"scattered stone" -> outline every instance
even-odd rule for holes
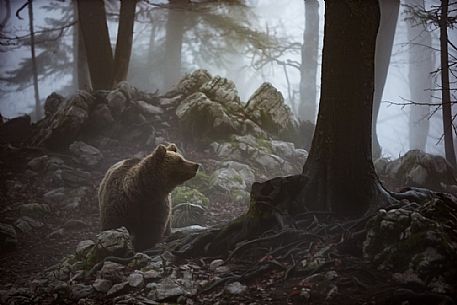
[[[7,224],[1,223],[0,224],[0,246],[1,252],[6,251],[12,250],[16,248],[17,244],[16,232],[13,226]]]
[[[144,279],[143,274],[142,274],[138,272],[133,272],[135,273],[131,273],[128,277],[128,282],[131,287],[135,288],[139,288],[143,286],[144,284]]]
[[[77,257],[79,257],[84,258],[95,246],[95,242],[91,240],[84,240],[79,242],[76,248],[76,250],[75,252]]]
[[[108,280],[114,283],[119,283],[123,281],[124,279],[123,273],[126,268],[124,265],[118,263],[107,261],[105,261],[100,272],[100,275],[102,279]]]
[[[92,286],[83,284],[76,284],[71,286],[70,285],[71,297],[72,299],[77,300],[84,298],[90,295],[94,292],[94,290]]]
[[[97,235],[96,246],[96,256],[99,261],[107,256],[128,257],[132,256],[134,252],[132,242],[130,238],[128,230],[124,227],[113,230],[103,231]]]
[[[209,268],[211,271],[215,271],[218,267],[223,265],[224,264],[224,260],[220,259],[216,259],[214,260],[210,263]]]
[[[69,147],[70,152],[74,155],[74,160],[83,165],[90,166],[94,166],[98,164],[103,158],[103,154],[96,148],[81,141],[74,141]]]
[[[112,297],[122,294],[128,291],[129,287],[129,286],[128,282],[121,282],[123,283],[115,284],[113,285],[107,293],[107,296]]]
[[[106,293],[110,290],[113,285],[112,282],[106,279],[103,279],[99,278],[101,279],[96,279],[92,285],[93,287],[97,292]]]
[[[32,171],[39,172],[46,169],[48,164],[49,158],[47,155],[43,155],[43,156],[36,157],[32,159],[27,163],[27,167],[31,169]]]
[[[136,103],[140,110],[143,114],[150,115],[163,114],[164,112],[160,107],[152,105],[144,101],[136,101]]]
[[[239,282],[234,282],[225,286],[225,291],[233,295],[238,295],[242,294],[246,291],[247,287],[248,286],[243,285]]]
[[[42,222],[35,220],[27,216],[23,216],[16,220],[16,222],[14,224],[20,231],[24,233],[28,233],[32,231],[33,229],[40,228],[44,225]]]
[[[30,204],[23,204],[18,207],[21,216],[27,216],[33,218],[42,219],[46,216],[48,216],[51,212],[49,205],[47,204],[32,203]]]

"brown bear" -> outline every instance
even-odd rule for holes
[[[165,236],[170,233],[170,216],[171,212],[169,195],[175,187],[196,175],[199,165],[193,162],[184,159],[177,151],[176,145],[172,144],[166,146],[160,145],[149,155],[141,159],[127,159],[114,164],[107,172],[101,182],[98,195],[102,230],[107,230],[125,226],[133,238],[135,250],[140,251],[151,247]]]

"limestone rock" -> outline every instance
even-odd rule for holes
[[[69,146],[70,151],[73,155],[75,160],[79,163],[83,165],[92,166],[96,165],[103,159],[103,155],[100,150],[99,150],[93,146],[87,144],[81,141],[76,141]]]
[[[104,279],[96,279],[94,283],[92,285],[93,287],[97,292],[106,293],[111,289],[112,285],[113,285],[111,281]]]
[[[133,245],[129,235],[128,230],[124,227],[122,227],[117,229],[113,230],[104,231],[98,234],[95,247],[96,255],[98,261],[108,256],[126,257],[130,257],[133,253]]]
[[[51,210],[48,204],[31,203],[29,204],[23,204],[18,207],[21,216],[27,216],[36,219],[42,219],[47,216],[51,213]]]
[[[207,82],[212,78],[208,71],[206,70],[198,69],[200,70],[196,70],[190,74],[187,74],[177,85],[175,90],[178,94],[182,94],[183,96],[187,96],[192,93],[197,91],[203,84]]]
[[[44,224],[41,222],[33,219],[27,216],[23,216],[16,220],[16,222],[14,224],[20,231],[24,233],[28,233],[32,231],[34,229],[41,228]]]
[[[123,273],[126,268],[124,265],[118,263],[107,261],[105,261],[100,271],[100,275],[102,279],[108,280],[114,283],[120,283],[124,278]]]
[[[279,136],[292,131],[293,129],[297,127],[297,123],[294,118],[293,114],[290,109],[285,103],[282,94],[274,87],[269,83],[263,83],[253,94],[249,99],[246,105],[245,110],[248,116],[265,130],[274,135],[278,135]]]

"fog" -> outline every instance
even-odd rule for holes
[[[263,0],[261,1],[247,1],[247,6],[218,6],[201,12],[197,11],[188,12],[186,16],[189,26],[184,32],[181,52],[182,58],[181,75],[199,68],[207,69],[211,74],[220,75],[234,81],[237,87],[242,100],[246,101],[262,82],[270,82],[281,91],[286,101],[295,112],[300,99],[299,91],[300,73],[295,67],[287,66],[287,77],[283,66],[272,60],[256,68],[253,62],[260,58],[255,52],[255,47],[246,45],[246,40],[227,37],[228,30],[220,31],[212,30],[207,22],[197,21],[199,14],[212,14],[229,16],[243,26],[262,33],[268,33],[282,44],[287,43],[295,46],[276,58],[278,61],[299,63],[301,59],[300,46],[303,42],[304,18],[304,1],[284,1]],[[410,41],[407,36],[407,22],[401,6],[395,36],[391,61],[378,120],[378,134],[384,157],[397,157],[409,150],[409,106],[401,106],[393,105],[388,102],[403,103],[410,99],[408,74]],[[149,12],[138,16],[134,28],[134,41],[129,74],[131,83],[141,89],[152,92],[158,89],[164,93],[168,88],[163,82],[163,76],[167,67],[162,64],[167,55],[163,50],[167,13],[167,9],[149,7]],[[0,111],[4,117],[12,117],[33,111],[34,101],[31,77],[18,86],[4,81],[0,82]],[[73,58],[69,53],[66,59],[58,58],[55,63],[69,68],[39,76],[39,85],[40,97],[42,103],[51,92],[56,91],[68,96],[72,91],[71,87]],[[59,8],[66,7],[71,11],[71,1],[34,1],[34,20],[36,31],[52,28],[52,22],[63,18],[62,9],[50,10],[49,3]],[[3,76],[8,71],[15,71],[24,59],[30,58],[29,47],[19,45],[2,46],[0,56],[0,72]],[[441,109],[430,118],[430,130],[427,142],[427,151],[434,154],[443,154]],[[62,38],[38,44],[38,55],[46,50],[57,53],[67,48],[71,49],[73,38],[73,27],[64,29]],[[22,20],[13,15],[3,31],[8,36],[22,36],[28,34],[28,22],[27,9],[20,13]],[[319,50],[317,86],[319,93],[320,83],[320,59],[322,48],[324,21],[324,2],[319,0]],[[114,45],[116,38],[117,24],[116,15],[110,15],[109,22],[110,37]],[[439,50],[438,32],[436,28],[432,33],[432,47]],[[457,30],[449,30],[450,41],[456,41]],[[22,3],[13,1],[13,13]],[[59,31],[52,31],[50,36],[58,37]],[[436,55],[436,66],[439,67],[439,55],[437,50]],[[109,5],[116,11],[116,1]],[[456,50],[450,49],[451,54],[456,55]],[[439,77],[434,80],[438,88]],[[153,60],[147,60],[147,56],[153,56]],[[211,50],[215,46],[220,48]]]

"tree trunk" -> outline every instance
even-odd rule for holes
[[[35,41],[34,26],[33,21],[34,23],[33,10],[33,1],[29,0],[28,3],[29,23],[31,50],[32,71],[33,83],[35,103],[35,116],[36,120],[40,119],[42,115],[40,99],[39,94],[38,75],[36,59],[35,48]]]
[[[448,12],[449,0],[442,0],[441,3],[440,30],[440,51],[441,60],[442,100],[443,126],[444,138],[445,154],[446,158],[455,169],[457,169],[456,159],[453,142],[452,108],[450,96],[449,75],[448,50],[448,37],[447,33],[448,19]]]
[[[399,11],[400,0],[379,0],[379,2],[381,13],[381,19],[376,43],[375,64],[375,83],[373,108],[372,133],[373,158],[378,158],[381,154],[381,148],[378,140],[377,131],[377,120],[382,97],[384,88],[386,82],[394,38]]]
[[[411,13],[408,25],[408,40],[411,44],[409,48],[409,81],[411,101],[418,103],[430,103],[432,95],[430,90],[433,85],[431,74],[435,66],[435,59],[434,52],[431,47],[432,36],[421,21],[413,18],[415,17]],[[410,149],[418,149],[426,152],[426,145],[429,128],[429,124],[430,106],[426,105],[421,106],[415,105],[410,105],[409,131]],[[406,4],[413,8],[425,7],[424,0],[407,0]]]
[[[73,86],[74,90],[84,90],[88,91],[92,90],[91,85],[89,72],[87,62],[84,46],[83,38],[81,34],[79,21],[73,28],[73,53],[74,62],[73,81]],[[74,16],[75,20],[78,20],[78,13],[77,0],[73,0],[73,4]]]
[[[165,49],[164,72],[164,88],[167,89],[175,85],[181,76],[182,54],[182,43],[185,26],[185,5],[186,1],[176,0],[170,0],[169,4],[168,16],[166,26]]]
[[[298,116],[300,120],[315,122],[316,110],[317,106],[316,101],[317,90],[316,86],[317,72],[317,66],[319,38],[319,2],[316,0],[304,0],[305,12],[305,29],[303,35],[303,43],[301,52],[300,83],[300,103],[298,109]]]
[[[80,27],[82,33],[91,80],[93,90],[108,90],[112,88],[113,82],[113,55],[108,30],[104,2],[101,0],[78,0],[79,21]]]
[[[120,15],[118,29],[116,48],[115,52],[114,61],[114,84],[127,79],[129,64],[131,53],[133,37],[133,31],[136,5],[137,1],[133,0],[125,1],[121,1]]]

